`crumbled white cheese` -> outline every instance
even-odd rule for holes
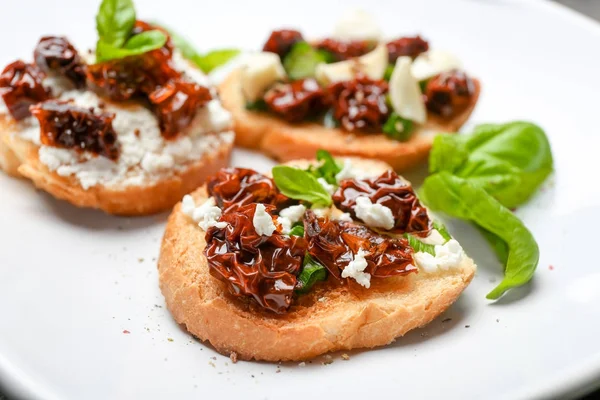
[[[413,61],[411,68],[412,74],[417,81],[422,81],[430,78],[443,72],[462,67],[462,64],[456,56],[448,52],[441,50],[431,50],[421,54]]]
[[[342,40],[369,40],[378,41],[381,37],[382,33],[374,17],[370,14],[363,10],[357,9],[349,10],[343,13],[340,18],[334,26],[333,37]]]
[[[427,115],[425,104],[418,81],[412,75],[411,70],[412,58],[405,56],[397,59],[394,69],[389,82],[389,98],[395,112],[401,117],[421,124],[426,123]]]
[[[437,229],[432,229],[429,234],[428,236],[424,237],[415,236],[417,239],[426,244],[435,245],[442,245],[446,242],[444,238]]]
[[[276,229],[276,227],[270,214],[266,213],[266,209],[264,204],[260,203],[256,205],[255,213],[253,217],[253,224],[256,230],[257,234],[267,236],[271,236]]]
[[[335,177],[338,183],[345,179],[363,179],[374,176],[374,174],[368,171],[364,170],[360,168],[356,168],[352,163],[351,159],[345,157],[344,162],[342,169]]]
[[[175,163],[173,157],[169,154],[163,154],[147,153],[142,159],[141,164],[142,168],[150,173],[168,170],[174,167]]]
[[[318,181],[328,194],[331,195],[335,192],[336,188],[334,185],[328,183],[325,179],[321,177],[317,179]]]
[[[281,62],[280,57],[276,54],[268,52],[261,52],[248,56],[245,65],[241,71],[241,89],[246,101],[252,102],[258,100],[263,95],[267,88],[277,81],[285,79],[286,73]]]
[[[463,249],[457,241],[453,239],[442,245],[435,245],[435,256],[425,252],[417,252],[414,256],[415,261],[420,268],[425,272],[431,273],[435,272],[439,269],[444,270],[459,267],[463,259],[464,255]]]
[[[329,207],[325,207],[327,208],[317,208],[311,209],[315,214],[317,217],[322,218],[329,217],[331,213],[332,209]]]
[[[336,219],[342,221],[348,222],[352,222],[353,220],[350,214],[351,213],[342,213],[334,217]]]
[[[342,277],[345,278],[351,277],[358,283],[366,288],[370,288],[370,283],[371,275],[364,272],[368,265],[365,256],[367,254],[364,250],[360,249],[354,256],[353,260],[349,262],[347,266],[343,270],[341,274]]]
[[[315,77],[322,85],[326,85],[337,82],[352,80],[359,72],[374,80],[382,79],[388,64],[388,51],[385,44],[380,44],[372,51],[360,57],[328,64],[326,63],[321,63],[316,66],[315,73]]]
[[[222,212],[220,208],[216,206],[215,199],[212,197],[207,200],[200,206],[196,206],[194,199],[189,195],[185,195],[182,201],[181,211],[199,225],[205,231],[214,226],[220,229],[225,228],[228,224],[225,222],[218,222],[222,214]]]
[[[282,234],[289,234],[293,224],[301,220],[305,213],[306,209],[305,205],[294,205],[284,209],[280,211],[277,221],[282,227]]]
[[[365,196],[356,197],[356,204],[353,209],[357,218],[361,219],[368,227],[383,228],[388,230],[393,228],[395,224],[393,214],[391,209],[381,204],[373,204],[369,198]]]

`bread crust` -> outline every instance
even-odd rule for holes
[[[353,134],[314,123],[291,124],[275,116],[246,110],[245,103],[241,89],[241,69],[236,69],[222,83],[219,88],[222,105],[232,113],[236,135],[236,145],[261,151],[282,162],[298,159],[312,158],[318,149],[324,149],[337,156],[351,156],[382,160],[398,171],[405,170],[425,160],[431,148],[434,136],[438,133],[456,132],[467,120],[476,106],[480,92],[480,82],[474,79],[475,92],[468,107],[461,113],[450,120],[445,120],[428,112],[428,122],[420,127],[407,142],[400,142],[389,138],[383,134]]]
[[[298,298],[287,314],[279,315],[262,310],[250,302],[245,302],[230,295],[225,284],[211,275],[203,251],[206,245],[204,238],[205,232],[181,212],[181,204],[177,204],[170,215],[162,243],[158,265],[160,286],[168,307],[176,321],[201,340],[210,342],[219,352],[227,354],[235,351],[240,359],[276,361],[309,359],[330,351],[369,348],[388,344],[412,329],[426,325],[450,306],[472,279],[476,268],[472,260],[466,257],[459,268],[433,274],[422,273],[372,281],[370,290],[349,281],[347,286],[332,282],[317,284],[311,292]],[[198,204],[208,198],[204,186],[191,194]],[[390,168],[381,162],[363,161],[369,169],[378,170]]]
[[[0,120],[0,166],[10,175],[24,177],[30,179],[36,187],[45,191],[59,199],[67,201],[75,206],[98,209],[110,214],[126,216],[134,216],[149,215],[170,209],[186,194],[204,184],[207,178],[215,173],[221,168],[228,165],[233,144],[223,143],[218,150],[189,165],[181,171],[176,171],[170,176],[147,185],[116,188],[98,185],[83,190],[76,177],[63,177],[51,171],[38,159],[38,146],[13,134],[15,125]]]

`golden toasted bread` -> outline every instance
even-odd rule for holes
[[[241,358],[272,361],[308,359],[330,351],[375,347],[388,344],[412,329],[426,325],[450,306],[458,297],[472,279],[476,268],[472,260],[465,256],[460,267],[432,274],[420,273],[401,277],[371,280],[371,288],[366,289],[351,281],[345,286],[332,281],[315,285],[309,293],[298,297],[286,314],[279,315],[263,310],[251,302],[244,302],[230,295],[226,284],[211,276],[203,251],[206,245],[204,231],[181,211],[181,204],[177,204],[169,218],[162,244],[158,265],[160,287],[175,321],[185,326],[190,333],[202,340],[210,342],[219,352],[226,354],[234,352]],[[355,159],[352,164],[374,172],[382,172],[390,167],[382,162]],[[206,188],[200,188],[192,194],[197,205],[207,199]]]
[[[241,88],[241,70],[239,69],[231,73],[220,86],[220,93],[223,106],[232,113],[236,135],[236,144],[243,147],[259,150],[282,162],[297,159],[312,158],[318,149],[325,149],[335,156],[351,156],[382,160],[398,171],[405,170],[425,160],[431,148],[434,136],[439,133],[458,131],[467,120],[474,109],[480,93],[480,83],[474,79],[475,91],[467,108],[450,120],[439,118],[429,112],[427,123],[419,127],[407,142],[400,142],[389,138],[383,134],[353,134],[337,129],[327,128],[320,124],[312,123],[291,124],[278,117],[263,113],[247,110]]]

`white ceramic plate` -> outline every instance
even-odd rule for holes
[[[348,399],[379,398],[487,398],[520,399],[566,395],[591,386],[600,376],[600,273],[597,252],[597,231],[600,224],[600,190],[594,173],[600,169],[598,119],[600,30],[595,23],[561,7],[542,1],[477,0],[433,1],[343,1],[344,6],[370,7],[389,36],[421,32],[435,47],[453,50],[483,83],[483,96],[469,124],[527,118],[544,126],[552,142],[557,171],[534,201],[517,211],[536,236],[541,248],[541,261],[533,283],[492,304],[483,298],[503,274],[483,239],[470,227],[456,222],[450,227],[480,268],[472,284],[445,315],[385,348],[352,353],[349,362],[334,354],[334,364],[322,365],[322,357],[305,367],[244,362],[235,364],[189,336],[172,321],[158,288],[155,263],[166,215],[134,219],[118,218],[75,208],[36,191],[26,182],[0,176],[0,380],[7,391],[24,398],[63,399],[180,399],[189,398],[300,399],[343,396]],[[136,1],[140,17],[161,20],[189,35],[201,49],[235,45],[251,49],[261,46],[271,28],[297,26],[310,36],[326,35],[340,10],[338,3],[315,0],[214,2]],[[21,0],[0,13],[2,36],[1,66],[18,57],[29,58],[41,34],[65,34],[81,45],[94,45],[94,19],[97,1],[70,0],[58,2]],[[267,170],[272,163],[260,155],[237,150],[233,164]]]

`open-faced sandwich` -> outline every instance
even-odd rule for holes
[[[158,264],[161,290],[176,321],[201,340],[207,340],[221,353],[235,352],[241,358],[273,361],[307,359],[329,351],[385,345],[412,329],[425,325],[449,307],[471,281],[476,267],[460,246],[420,203],[411,185],[382,162],[355,158],[334,160],[328,152],[320,151],[316,162],[298,161],[274,167],[271,178],[249,169],[223,168],[205,186],[184,197],[169,218]]]
[[[222,104],[233,113],[237,143],[247,148],[256,148],[281,161],[310,157],[320,147],[336,155],[355,156],[380,159],[400,171],[426,158],[431,147],[434,135],[440,132],[456,132],[466,121],[476,105],[480,90],[479,81],[465,74],[457,57],[446,52],[429,48],[429,43],[419,36],[382,40],[380,31],[367,14],[350,13],[337,24],[334,37],[308,42],[299,31],[291,30],[273,31],[261,52],[248,56],[244,66],[234,71],[221,85]]]
[[[119,7],[105,0],[100,7],[97,20],[99,38],[95,52],[80,53],[65,37],[49,36],[41,38],[33,53],[33,63],[17,60],[5,67],[0,76],[0,165],[8,174],[26,176],[38,187],[77,206],[99,208],[109,213],[132,215],[148,214],[168,209],[180,200],[182,196],[203,184],[208,177],[227,164],[234,139],[230,114],[222,108],[216,92],[204,74],[180,55],[166,31],[136,19],[131,1],[121,1]]]

